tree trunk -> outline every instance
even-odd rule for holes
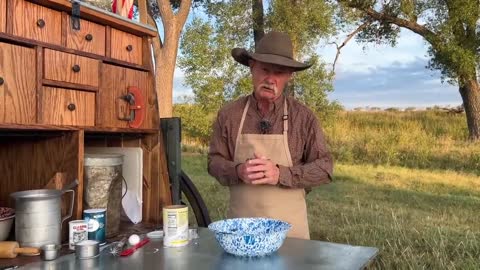
[[[155,62],[155,88],[157,96],[159,118],[165,118],[172,117],[173,113],[173,79],[177,55],[180,36],[190,10],[192,0],[182,0],[178,11],[174,13],[171,8],[169,0],[157,0],[160,14],[158,14],[162,21],[164,33],[164,37],[163,44],[160,38],[153,38],[153,47]],[[151,19],[151,24],[157,24]]]
[[[478,141],[480,138],[480,87],[479,82],[473,79],[468,79],[470,80],[465,80],[463,84],[459,88],[459,92],[460,92],[465,110],[469,135],[470,140],[474,141]]]
[[[159,110],[159,117],[161,118],[172,117],[173,113],[173,82],[176,58],[177,54],[178,42],[178,37],[172,38],[169,45],[172,47],[168,48],[167,46],[163,47],[163,48],[159,55],[155,57],[156,61],[156,77],[155,79]]]
[[[263,4],[263,0],[252,0],[252,10],[254,37],[255,44],[256,46],[258,42],[264,35],[264,15]]]
[[[162,118],[172,117],[173,113],[173,79],[176,61],[179,40],[181,29],[178,29],[174,19],[171,19],[168,23],[164,24],[165,41],[162,48],[158,50],[158,45],[153,47],[155,48],[154,53],[156,65],[156,78],[155,78],[159,112],[159,117]]]
[[[139,19],[141,23],[146,24],[147,24],[148,20],[147,5],[147,0],[138,0],[138,5]]]

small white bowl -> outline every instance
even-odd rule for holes
[[[0,219],[0,241],[3,241],[7,239],[10,233],[11,229],[14,219],[15,215],[13,215],[8,217]]]
[[[146,234],[147,237],[151,239],[159,239],[163,238],[164,234],[162,230],[155,230],[157,231],[152,231]]]

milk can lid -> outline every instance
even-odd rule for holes
[[[87,166],[111,166],[122,165],[123,163],[123,155],[119,154],[85,154],[84,159],[84,165]]]

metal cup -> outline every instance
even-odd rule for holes
[[[99,254],[99,242],[97,241],[91,240],[88,240],[77,243],[75,246],[75,254],[78,259],[88,259],[97,257]]]
[[[45,244],[47,245],[43,245],[40,249],[40,255],[42,259],[43,260],[47,261],[54,260],[57,258],[58,258],[60,252],[61,246],[56,244]]]

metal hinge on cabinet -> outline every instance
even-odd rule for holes
[[[80,30],[80,6],[79,2],[75,1],[73,1],[72,3],[72,7],[71,24],[73,29],[76,30]]]

